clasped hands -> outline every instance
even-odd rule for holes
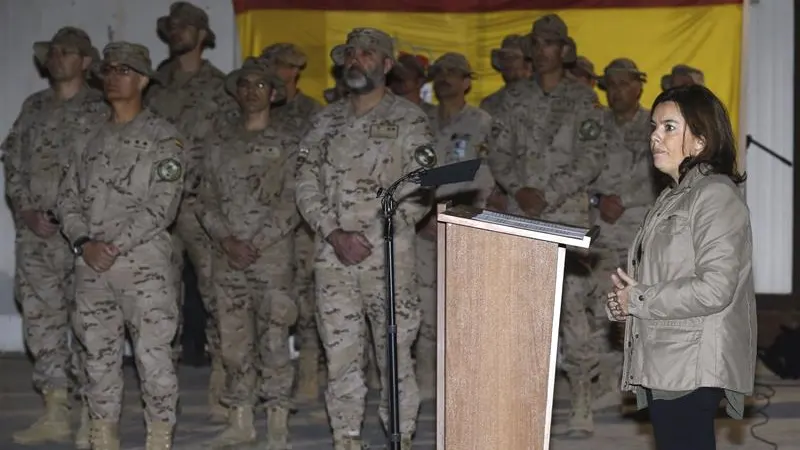
[[[83,246],[82,258],[87,265],[98,273],[107,271],[112,267],[120,253],[119,249],[115,245],[100,241],[88,241]]]
[[[616,273],[611,273],[611,278],[613,286],[613,290],[607,294],[606,306],[610,317],[613,321],[621,322],[626,320],[629,313],[629,309],[630,291],[632,287],[639,284],[623,270],[618,267]]]

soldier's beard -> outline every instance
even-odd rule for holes
[[[356,66],[352,66],[345,72],[345,83],[349,90],[356,95],[368,93],[385,84],[385,76],[381,68],[377,68],[370,72],[367,72],[361,68]]]

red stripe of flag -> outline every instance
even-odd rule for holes
[[[689,6],[707,6],[737,4],[742,4],[744,0],[377,0],[372,2],[361,0],[233,0],[235,10],[237,14],[253,10],[268,10],[272,9],[295,10],[365,11],[386,12],[468,13],[520,10],[553,10],[576,9],[619,8],[684,7]]]

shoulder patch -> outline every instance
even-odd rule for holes
[[[422,145],[415,150],[414,154],[414,158],[417,163],[424,168],[428,169],[433,167],[437,164],[437,159],[436,154],[432,147],[428,145]]]
[[[601,128],[599,123],[593,119],[585,119],[580,125],[578,132],[578,136],[580,140],[585,141],[590,140],[594,140],[598,138],[601,132]]]
[[[168,158],[158,162],[156,166],[156,174],[160,181],[173,182],[179,180],[183,172],[182,164],[176,159],[172,158]]]

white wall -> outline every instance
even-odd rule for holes
[[[89,34],[98,51],[111,40],[125,40],[140,43],[149,47],[154,66],[167,57],[167,48],[156,36],[156,19],[167,14],[171,0],[0,0],[0,57],[3,83],[0,87],[0,134],[4,138],[16,117],[22,102],[28,95],[46,87],[46,82],[39,78],[32,61],[32,42],[42,40],[49,40],[60,27],[70,25],[82,28]],[[0,205],[0,351],[19,351],[23,349],[21,326],[12,294],[14,229],[9,211],[3,201]],[[216,49],[207,52],[207,58],[225,73],[232,70],[241,60],[231,0],[191,0],[196,5],[202,7],[209,13],[211,26],[217,36]],[[0,198],[5,198],[3,174],[0,169]]]
[[[749,28],[745,60],[747,75],[745,117],[746,133],[789,161],[793,161],[794,139],[793,95],[794,69],[794,0],[761,0],[748,7]],[[746,184],[747,199],[751,212],[754,240],[754,264],[756,291],[760,293],[787,294],[792,292],[793,168],[785,165],[752,144],[748,149],[746,164],[749,178]]]

